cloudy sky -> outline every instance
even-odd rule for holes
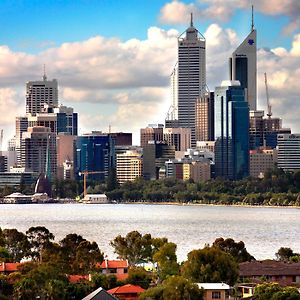
[[[59,93],[60,103],[74,107],[79,114],[80,133],[96,130],[107,131],[110,124],[113,131],[125,131],[134,133],[134,143],[139,141],[138,130],[150,123],[163,122],[170,104],[169,85],[169,76],[177,59],[177,36],[185,30],[189,22],[190,12],[194,13],[194,24],[207,40],[207,74],[208,86],[212,90],[224,79],[228,78],[227,62],[230,54],[249,32],[251,23],[251,3],[255,6],[255,26],[258,32],[258,107],[265,110],[266,102],[263,73],[268,72],[269,91],[273,108],[273,115],[282,117],[284,126],[291,127],[294,133],[300,132],[300,83],[300,0],[197,0],[193,1],[169,0],[37,0],[0,0],[0,128],[4,129],[5,141],[14,135],[14,117],[25,113],[25,82],[29,80],[37,80],[42,77],[44,63],[49,79],[56,78],[59,83]]]

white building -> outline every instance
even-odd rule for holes
[[[196,100],[206,92],[206,42],[204,37],[193,25],[193,21],[191,16],[191,23],[189,28],[182,34],[178,37],[178,80],[177,78],[178,85],[178,115],[179,127],[191,128],[191,142],[193,148],[196,145],[195,136],[195,106]]]
[[[232,54],[229,65],[230,80],[239,80],[242,87],[246,89],[246,98],[249,104],[250,110],[256,110],[257,102],[256,104],[257,94],[257,54],[256,35],[256,31],[254,28],[253,20],[252,22],[251,31],[245,39]]]
[[[53,81],[48,81],[46,75],[44,75],[43,80],[39,81],[30,81],[26,83],[26,113],[30,113],[34,115],[41,112],[45,104],[52,106],[58,106],[58,84],[56,79],[51,80]]]
[[[299,170],[300,168],[300,134],[279,134],[277,137],[278,156],[277,160],[278,168],[280,168],[284,170],[285,171],[290,171]]]

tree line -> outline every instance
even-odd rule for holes
[[[225,239],[221,238],[216,239],[212,245],[207,245],[203,248],[193,250],[188,254],[186,262],[178,263],[176,252],[177,245],[170,241],[165,237],[160,238],[134,231],[130,232],[125,236],[118,235],[110,243],[119,259],[128,260],[130,266],[127,279],[119,282],[114,275],[105,275],[100,273],[100,265],[105,256],[98,246],[96,242],[92,242],[75,233],[69,234],[61,240],[56,242],[52,233],[44,226],[30,227],[25,233],[12,229],[0,229],[0,262],[25,262],[19,265],[18,271],[7,275],[0,275],[0,299],[37,299],[81,299],[87,294],[101,286],[105,289],[110,289],[127,283],[138,284],[146,290],[139,299],[202,299],[203,293],[195,283],[200,282],[225,282],[232,286],[238,281],[238,263],[246,261],[250,261],[255,259],[247,250],[243,241],[237,242],[230,238]],[[276,254],[277,259],[287,261],[297,261],[300,255],[289,248],[280,248]],[[67,275],[85,275],[90,274],[92,280],[75,283],[70,283]],[[151,262],[157,267],[151,272],[146,271],[143,267],[139,267],[141,262]],[[286,291],[281,288],[277,287],[271,290],[279,295]],[[294,299],[300,299],[300,295],[291,289],[289,291]],[[264,288],[262,288],[257,290],[263,295]],[[270,289],[267,284],[264,289]],[[258,298],[259,300],[272,298]],[[273,298],[278,299],[290,299],[288,298]]]

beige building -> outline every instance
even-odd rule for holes
[[[208,159],[204,159],[201,161],[195,161],[191,162],[190,167],[190,178],[194,180],[194,182],[203,182],[207,181],[211,179],[211,164],[209,160]]]
[[[157,142],[163,141],[163,129],[164,125],[162,124],[149,124],[148,127],[140,129],[140,144],[143,148],[147,145],[149,141],[159,141]]]
[[[255,178],[260,177],[262,178],[267,170],[273,169],[276,163],[277,159],[277,150],[275,149],[260,149],[256,150],[250,150],[250,176]]]
[[[134,181],[137,177],[142,177],[143,171],[143,162],[141,153],[137,151],[132,150],[128,150],[123,153],[118,153],[116,156],[116,171],[118,182],[121,184],[128,181]]]
[[[163,140],[167,142],[167,144],[171,146],[175,146],[175,151],[185,151],[190,148],[191,148],[191,129],[189,128],[164,128],[163,131]]]
[[[204,295],[203,299],[206,300],[215,300],[213,299],[227,300],[232,299],[229,294],[230,292],[230,286],[224,283],[199,283],[197,284],[199,288],[204,290]]]
[[[74,173],[73,169],[74,161],[74,150],[76,138],[76,136],[63,134],[64,133],[59,133],[57,136],[56,140],[57,146],[57,177],[60,179],[74,179]]]

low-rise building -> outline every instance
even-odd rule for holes
[[[3,275],[7,275],[14,272],[18,271],[18,267],[22,264],[20,263],[12,263],[0,262],[0,276],[1,274]]]
[[[117,297],[117,299],[122,300],[138,300],[141,293],[145,291],[144,289],[137,285],[127,284],[122,286],[116,287],[107,291],[108,293]]]
[[[100,270],[102,274],[110,275],[114,275],[116,276],[118,280],[124,280],[128,278],[128,271],[129,265],[127,260],[104,260],[101,264],[100,266]]]
[[[286,262],[271,260],[265,260],[263,261],[258,261],[244,262],[239,264],[239,276],[242,281],[248,281],[256,283],[267,282],[275,282],[283,286],[287,286],[296,285],[300,284],[300,263]]]
[[[199,288],[204,290],[204,300],[216,300],[214,299],[227,300],[232,299],[234,298],[230,298],[229,294],[230,290],[230,286],[224,283],[197,283],[197,284]]]

